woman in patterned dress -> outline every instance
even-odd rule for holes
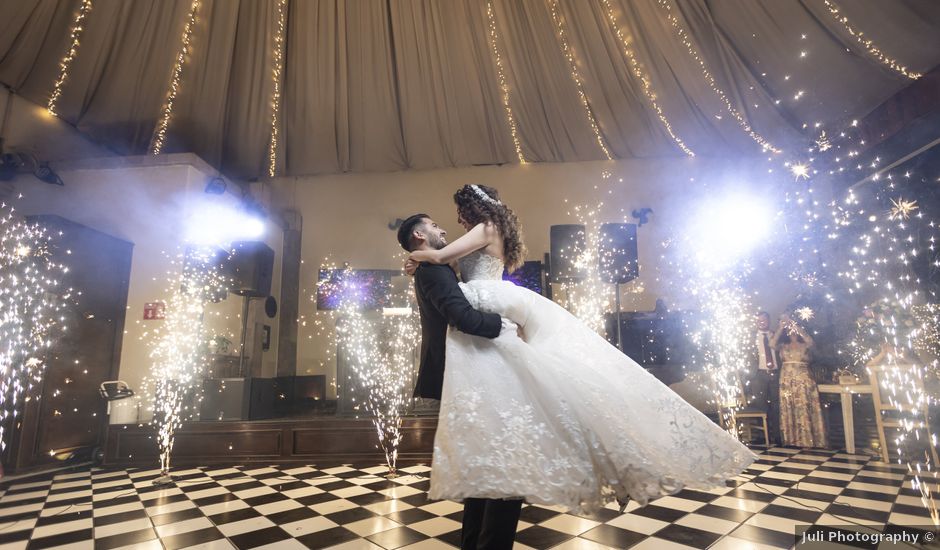
[[[774,337],[774,345],[778,351],[782,363],[780,377],[780,428],[783,444],[804,447],[826,447],[826,437],[818,389],[810,368],[810,350],[814,343],[812,337],[785,313]]]

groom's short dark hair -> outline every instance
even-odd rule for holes
[[[420,213],[411,216],[404,220],[398,230],[397,237],[399,243],[405,251],[412,252],[412,238],[415,228],[422,223],[424,220],[429,218],[428,214]]]

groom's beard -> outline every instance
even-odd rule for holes
[[[447,245],[446,241],[442,237],[435,235],[429,236],[428,240],[428,244],[434,249],[438,250],[442,249]]]

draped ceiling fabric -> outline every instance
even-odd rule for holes
[[[775,144],[794,148],[812,138],[814,122],[832,125],[863,115],[912,81],[880,64],[831,16],[823,0],[558,0],[558,9],[588,103],[610,154],[615,158],[683,155],[649,104],[609,16],[614,15],[675,133],[698,155],[753,153],[761,151],[725,110],[666,17],[667,4],[704,59],[715,80],[756,131]],[[351,171],[383,171],[518,162],[506,114],[491,41],[486,0],[288,0],[277,160],[278,175],[305,175]],[[264,177],[267,169],[272,110],[274,43],[278,17],[278,0],[201,0],[163,152],[193,151],[234,178]],[[95,140],[122,154],[145,154],[160,117],[191,0],[94,0],[57,107],[59,116]],[[605,159],[580,99],[551,14],[552,0],[492,0],[500,55],[522,152],[527,162]],[[0,0],[0,81],[37,104],[46,105],[70,41],[68,33],[82,0]],[[940,64],[940,2],[933,0],[830,0],[883,51],[913,71],[926,72]]]

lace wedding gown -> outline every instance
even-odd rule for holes
[[[438,427],[434,447],[429,498],[459,500],[469,497],[492,498],[523,497],[529,503],[561,506],[571,510],[591,511],[614,499],[629,497],[644,506],[649,500],[688,488],[712,489],[745,469],[757,456],[641,367],[557,304],[531,291],[502,280],[503,262],[480,251],[461,259],[462,289],[471,304],[482,310],[497,313],[520,324],[525,340],[508,333],[491,340],[448,331],[445,374]]]

